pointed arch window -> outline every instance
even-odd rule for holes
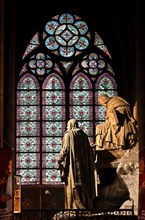
[[[22,58],[22,68],[19,74],[17,83],[16,122],[16,174],[22,175],[22,184],[60,184],[61,181],[59,172],[56,168],[57,164],[57,157],[61,147],[62,138],[66,128],[67,121],[71,118],[75,118],[79,121],[79,125],[88,135],[91,142],[95,140],[95,126],[104,120],[105,109],[98,104],[98,97],[102,94],[107,94],[111,96],[117,95],[117,84],[115,78],[115,74],[111,65],[112,59],[110,54],[102,39],[97,32],[93,33],[85,22],[78,16],[65,13],[65,14],[55,16],[44,25],[43,32],[37,32],[30,41],[26,49]]]

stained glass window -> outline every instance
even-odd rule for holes
[[[79,125],[88,135],[90,142],[95,141],[95,126],[104,120],[105,110],[98,102],[98,97],[102,94],[107,94],[112,97],[117,94],[117,85],[112,65],[112,58],[106,46],[98,33],[91,30],[85,21],[77,15],[66,14],[57,15],[50,19],[44,24],[43,31],[38,31],[31,38],[22,58],[22,67],[18,77],[17,87],[16,116],[16,174],[22,175],[22,184],[60,184],[61,180],[59,171],[57,169],[57,159],[62,143],[62,138],[66,129],[67,121],[71,118],[75,118],[79,121]]]

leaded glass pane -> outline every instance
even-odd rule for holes
[[[42,109],[42,119],[45,120],[51,120],[49,119],[56,120],[60,120],[60,121],[65,119],[65,106],[43,106]]]
[[[46,137],[42,138],[42,151],[45,152],[60,152],[62,142],[62,138],[58,137]]]
[[[17,89],[26,90],[37,90],[39,89],[39,85],[37,79],[32,75],[28,73],[26,74],[22,77],[21,78],[19,81],[17,88]]]
[[[79,127],[89,136],[93,136],[93,121],[79,121]]]
[[[51,122],[53,121],[47,122],[48,121],[42,123],[42,128],[43,136],[57,136],[55,137],[59,136],[63,136],[61,135],[63,134],[65,130],[64,131],[65,126],[65,122],[55,122],[57,121]]]
[[[48,153],[50,154],[46,153],[42,153],[42,168],[56,168],[57,166],[57,160],[59,153]]]
[[[38,105],[40,102],[40,92],[38,91],[17,91],[17,105]]]
[[[98,91],[96,89],[95,96],[95,105],[96,103],[95,110],[95,119],[98,120],[104,121],[105,119],[105,111],[106,111],[105,107],[101,106],[98,102],[98,97],[104,94],[106,94],[110,97],[115,97],[113,96],[117,95],[117,85],[113,77],[112,77],[107,73],[103,74],[98,78],[98,79],[95,86]]]
[[[100,105],[101,106],[95,106],[95,112],[96,120],[99,120],[104,121],[105,119],[106,108],[105,107]]]
[[[82,90],[80,91],[70,91],[70,105],[80,105],[78,106],[87,105],[92,105],[93,101],[93,95],[92,91],[86,91]]]
[[[28,168],[26,169],[35,168],[39,168],[40,166],[40,154],[38,153],[17,153],[16,160],[16,164],[17,168]]]
[[[42,183],[45,184],[54,184],[56,182],[61,182],[60,175],[60,171],[55,169],[47,170],[49,169],[43,169],[42,172]]]
[[[21,183],[26,185],[33,184],[39,184],[40,182],[40,170],[38,169],[20,169],[22,170],[17,169],[16,174],[17,175],[21,175]]]
[[[20,137],[22,138],[17,138],[16,141],[17,147],[16,151],[19,152],[39,152],[40,150],[40,139],[35,137],[30,137],[26,138],[24,137]]]
[[[76,118],[78,120],[92,120],[93,118],[93,111],[92,106],[72,106],[74,107],[70,108],[70,118]]]
[[[39,120],[40,118],[40,106],[17,106],[17,120],[29,120],[27,121],[32,120]]]
[[[58,91],[57,90],[53,91],[43,91],[42,94],[43,98],[42,103],[44,105],[65,105],[65,101],[64,96],[65,98],[64,94],[66,94],[62,91]]]
[[[40,123],[36,122],[30,122],[26,121],[28,122],[17,122],[17,136],[40,136]]]
[[[92,89],[92,85],[89,79],[88,80],[88,76],[87,78],[83,73],[80,73],[76,75],[73,79],[70,85],[70,89],[75,89],[80,90],[84,89],[82,90],[88,89],[86,90],[91,89]]]
[[[45,80],[43,84],[43,89],[53,90],[57,90],[64,89],[64,84],[62,80],[57,74],[53,73],[54,74],[50,74]]]
[[[95,86],[96,89],[103,90],[106,92],[107,92],[107,91],[112,89],[113,90],[117,90],[117,85],[113,77],[112,77],[107,73],[105,73],[101,75],[98,79]]]

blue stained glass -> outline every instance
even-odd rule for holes
[[[62,56],[65,57],[71,57],[74,53],[75,52],[74,47],[60,47],[59,51]]]
[[[35,168],[39,168],[40,166],[40,154],[38,153],[17,153],[16,158],[16,164],[17,168],[28,168],[26,169]]]
[[[17,89],[28,90],[28,89],[30,90],[34,89],[38,89],[40,88],[37,80],[34,76],[28,73],[26,74],[22,77],[20,79],[18,84]]]
[[[17,106],[17,120],[29,120],[27,121],[32,120],[39,120],[40,118],[40,107],[36,106]]]
[[[75,45],[76,48],[80,50],[83,50],[87,48],[89,44],[89,43],[88,39],[84,37],[80,37],[80,38],[76,44]]]
[[[56,36],[56,40],[63,46],[66,46],[67,44],[68,43],[59,36]]]
[[[43,137],[42,140],[42,151],[45,152],[60,152],[61,147],[62,143],[62,137]]]
[[[26,121],[28,122],[17,122],[17,136],[40,136],[40,124],[37,122],[30,122]]]
[[[63,23],[61,24],[66,23],[73,23],[74,21],[74,17],[70,14],[66,13],[68,14],[62,14],[59,19],[60,23]]]
[[[26,137],[28,138],[22,137],[20,137],[16,139],[16,144],[17,146],[16,151],[19,152],[40,152],[40,139],[35,137]]]
[[[88,89],[92,89],[92,84],[89,79],[89,78],[82,73],[80,73],[76,75],[71,82],[70,87],[70,89],[77,89],[79,90],[82,89],[80,90],[84,89],[82,90]]]
[[[38,169],[20,169],[22,170],[17,169],[16,171],[16,175],[20,175],[21,177],[21,184],[26,185],[32,184],[32,185],[34,184],[35,185],[40,183],[40,170]]]
[[[70,91],[70,97],[69,102],[70,100],[70,105],[78,105],[76,106],[80,105],[82,106],[83,105],[89,105],[93,104],[93,92],[88,90],[89,91]]]
[[[79,33],[77,29],[75,29],[77,28],[72,25],[67,25],[67,27],[71,32],[71,33],[75,34],[73,35],[79,35]],[[76,36],[76,37],[77,37],[78,36]]]
[[[65,25],[60,25],[55,32],[55,36],[56,35],[62,34],[64,30],[65,30],[67,26]]]
[[[42,119],[45,120],[51,120],[49,119],[56,120],[65,120],[65,106],[43,106],[42,111]]]
[[[101,75],[98,79],[95,86],[96,89],[105,90],[106,90],[106,91],[111,89],[116,90],[117,90],[117,85],[113,77],[112,77],[107,73],[105,73]]]
[[[105,117],[106,109],[104,106],[95,106],[95,117],[96,115],[95,119],[98,120],[105,121]]]
[[[45,184],[55,184],[55,182],[60,184],[61,183],[60,174],[60,170],[53,169],[49,170],[47,169],[43,169],[42,172],[42,183]]]
[[[55,31],[59,24],[57,21],[50,21],[46,24],[45,29],[48,34],[53,35]]]
[[[79,127],[89,136],[93,136],[93,121],[79,121]]]
[[[58,122],[54,121],[54,122],[49,121],[51,122],[45,121],[47,122],[43,122],[43,126],[42,129],[43,127],[42,133],[43,131],[43,136],[57,136],[55,137],[59,136],[63,136],[61,135],[65,132],[64,128],[65,126],[65,122],[60,121]]]
[[[48,153],[50,154],[46,153],[42,153],[42,168],[56,168],[57,166],[57,160],[59,153]]]
[[[62,80],[57,74],[53,73],[49,75],[45,80],[43,84],[43,87],[41,88],[51,90],[55,90],[59,89],[57,90],[63,89],[65,88],[64,83]]]
[[[92,106],[74,106],[70,107],[70,118],[77,118],[77,120],[93,120],[93,111]]]
[[[78,39],[78,38],[79,37],[75,36],[68,42],[68,46],[71,46],[75,44]]]
[[[51,36],[47,38],[45,42],[45,46],[49,49],[52,50],[56,50],[59,46],[54,37],[52,36]]]
[[[40,91],[30,91],[24,90],[26,91],[17,91],[17,105],[36,105],[40,104]]]
[[[88,27],[86,23],[82,21],[77,21],[77,23],[76,21],[74,25],[79,29],[80,34],[82,34],[82,35],[87,33],[88,29]]]
[[[59,105],[65,105],[65,92],[63,91],[59,91],[55,90],[57,91],[43,91],[43,99],[42,101],[43,105],[50,105],[48,106],[52,105],[56,105],[54,106]]]

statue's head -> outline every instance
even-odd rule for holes
[[[78,121],[75,119],[70,119],[67,124],[67,129],[69,130],[73,128],[78,128]]]
[[[104,94],[102,95],[98,98],[99,103],[104,106],[106,106],[107,102],[112,98],[108,96],[109,95]]]

